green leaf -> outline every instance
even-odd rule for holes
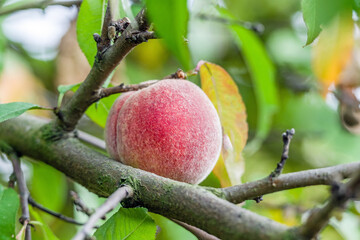
[[[14,118],[19,116],[28,110],[37,109],[47,109],[34,104],[23,102],[11,102],[13,103],[0,104],[0,123],[9,119]]]
[[[176,56],[186,70],[190,69],[192,64],[188,47],[185,41],[187,34],[187,28],[189,15],[187,7],[187,0],[173,0],[169,1],[153,0],[147,0],[146,4],[150,20],[154,23],[156,32],[165,42],[170,51]]]
[[[263,44],[258,36],[250,30],[238,25],[230,25],[230,28],[234,34],[237,45],[241,50],[250,75],[252,79],[257,103],[257,131],[255,140],[252,143],[252,148],[256,149],[261,142],[269,133],[271,126],[273,117],[278,108],[277,86],[275,80],[275,70],[272,62],[269,57]]]
[[[49,226],[45,223],[38,213],[29,205],[29,213],[30,211],[32,221],[30,221],[30,224],[34,225],[41,228],[40,229],[42,234],[42,238],[40,239],[49,240],[59,240],[56,236],[52,231]]]
[[[81,49],[85,55],[90,65],[92,66],[97,52],[96,42],[94,41],[93,36],[94,33],[101,34],[102,23],[105,15],[106,9],[106,2],[108,1],[102,0],[84,0],[81,5],[77,21],[77,38],[79,45]]]
[[[142,240],[140,239],[147,240],[155,239],[156,227],[154,222],[147,212],[147,209],[143,208],[120,208],[118,212],[109,219],[96,231],[94,235],[97,240]]]
[[[32,179],[30,187],[31,194],[35,201],[43,205],[43,206],[56,212],[61,212],[63,209],[66,202],[68,190],[66,180],[66,176],[57,170],[50,166],[41,162],[32,162],[33,170],[33,176],[37,176]],[[43,217],[45,220],[54,218],[48,214],[44,214]],[[56,188],[53,187],[56,186]]]
[[[307,40],[306,45],[312,43],[319,34],[322,28],[322,26],[327,24],[335,16],[340,12],[345,9],[352,9],[352,4],[351,0],[302,0],[301,6],[304,20],[308,30],[307,35]]]
[[[6,240],[15,239],[15,228],[16,216],[19,206],[19,199],[17,194],[14,190],[10,188],[6,189],[1,185],[0,186],[0,240]]]

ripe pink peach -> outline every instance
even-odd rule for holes
[[[117,133],[118,121],[117,121],[119,113],[123,105],[127,99],[131,96],[133,92],[128,92],[122,94],[117,98],[112,107],[110,110],[106,124],[105,129],[105,140],[107,148],[107,150],[111,157],[115,159],[116,160],[120,161],[119,155],[117,152]]]
[[[151,86],[136,92],[121,95],[112,108],[108,117],[106,129],[106,138],[109,154],[115,159],[125,164],[176,180],[195,184],[201,182],[211,171],[215,165],[220,153],[222,140],[222,131],[220,121],[214,106],[203,91],[196,85],[186,80],[172,79],[170,80],[163,80]]]

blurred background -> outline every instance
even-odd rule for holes
[[[332,92],[323,93],[321,86],[314,73],[314,50],[316,43],[306,46],[307,31],[301,10],[301,0],[232,0],[216,1],[194,0],[189,2],[190,16],[187,39],[193,63],[204,60],[218,64],[228,71],[236,83],[246,106],[249,126],[249,141],[243,153],[245,161],[245,171],[241,181],[246,182],[266,177],[275,167],[280,158],[282,150],[282,134],[286,129],[295,128],[296,132],[290,147],[290,157],[284,169],[285,173],[358,161],[360,154],[360,140],[355,125],[344,127],[338,99]],[[76,37],[76,22],[79,6],[48,6],[44,8],[29,9],[8,13],[4,11],[10,6],[20,5],[30,1],[2,0],[0,10],[0,103],[18,101],[29,102],[49,107],[56,107],[58,99],[58,86],[78,83],[83,81],[91,67],[80,49]],[[27,159],[24,163],[25,172],[32,197],[44,206],[83,222],[88,218],[75,210],[69,195],[69,190],[75,190],[90,207],[95,208],[104,201],[67,178],[61,173],[42,163]],[[272,103],[270,107],[259,99],[259,88],[267,88],[255,84],[242,53],[228,28],[227,23],[218,18],[216,9],[218,5],[227,7],[241,25],[252,29],[261,42],[274,67],[275,79],[272,89],[275,94],[268,97]],[[176,71],[181,65],[168,49],[162,40],[151,40],[134,49],[118,67],[112,79],[113,84],[124,83],[131,84],[153,79],[160,79]],[[262,215],[291,226],[299,224],[309,209],[324,203],[329,196],[329,187],[317,186],[285,191],[264,196],[264,201],[257,205],[254,201],[248,201],[242,206]],[[350,204],[349,209],[331,220],[330,225],[321,233],[322,239],[360,239],[360,202]],[[76,231],[77,227],[35,210],[36,217],[60,239],[70,239]],[[196,239],[193,235],[177,225],[162,217],[153,215],[162,230],[156,239]],[[81,120],[80,129],[103,139],[103,128],[87,117]],[[5,186],[12,171],[11,163],[0,160],[0,181]],[[218,181],[214,175],[210,175],[203,185],[220,186]],[[34,111],[30,113],[49,118],[55,118],[50,111]],[[268,129],[266,134],[259,136],[258,132],[260,123]],[[41,230],[37,230],[34,239],[44,239],[45,233]],[[189,79],[199,84],[198,76],[194,76]],[[259,119],[259,109],[267,113]]]

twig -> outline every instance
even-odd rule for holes
[[[100,206],[84,225],[81,230],[77,233],[73,239],[74,240],[82,240],[84,239],[91,234],[91,232],[98,220],[102,217],[108,212],[112,210],[118,204],[125,199],[133,196],[133,190],[131,187],[127,186],[122,186],[112,194],[110,195],[103,205]]]
[[[233,24],[242,26],[247,29],[255,31],[255,32],[260,34],[264,32],[264,25],[260,23],[255,23],[239,20],[230,19],[216,16],[204,14],[201,14],[197,15],[198,18],[204,20],[213,21],[225,24]]]
[[[283,140],[283,144],[284,144],[280,162],[278,163],[276,168],[275,169],[269,176],[270,179],[272,179],[279,176],[281,173],[289,156],[289,149],[290,143],[292,138],[295,133],[295,130],[293,129],[289,130],[287,130],[282,136]]]
[[[109,96],[113,94],[122,93],[132,91],[136,91],[150,86],[156,83],[161,80],[152,80],[137,84],[126,85],[123,83],[117,86],[108,88],[103,88],[99,89],[98,93],[94,96],[93,101],[97,101],[101,99]],[[179,68],[176,72],[170,75],[164,77],[163,79],[184,79],[186,78],[186,74],[180,69]]]
[[[299,233],[306,238],[311,239],[317,235],[326,225],[331,217],[334,211],[339,208],[343,208],[348,201],[348,200],[353,199],[360,193],[360,171],[358,171],[353,178],[351,178],[349,182],[345,184],[333,185],[333,191],[332,195],[327,203],[322,208],[314,209],[303,225],[299,229]]]
[[[2,7],[2,9],[0,11],[0,16],[2,15],[6,15],[17,11],[31,9],[35,8],[39,8],[43,9],[49,6],[58,5],[68,7],[74,6],[74,5],[78,6],[81,4],[82,0],[64,1],[55,1],[43,0],[45,1],[35,2],[36,1],[32,2],[32,1],[19,5],[12,7],[11,6],[7,7]]]
[[[25,232],[25,240],[31,240],[31,229],[29,224],[28,223],[30,220],[30,216],[29,212],[28,203],[29,192],[27,188],[24,176],[21,167],[19,158],[15,152],[14,152],[10,154],[9,153],[9,158],[12,162],[13,167],[15,175],[16,175],[17,182],[20,196],[20,200],[22,212],[22,214],[19,220],[24,226],[26,223]]]
[[[271,182],[268,177],[263,179],[243,184],[222,189],[222,191],[225,195],[225,198],[229,201],[237,204],[247,200],[253,199],[254,197],[284,190],[316,185],[332,185],[335,179],[346,179],[356,172],[360,171],[360,162],[355,162],[353,163],[343,164],[331,167],[295,172],[293,173],[283,174],[276,178]]]
[[[29,196],[28,200],[29,204],[38,209],[53,216],[62,220],[66,222],[71,223],[77,225],[83,225],[83,223],[78,222],[75,220],[69,217],[63,215],[59,213],[53,211],[46,208],[40,204],[38,203]]]
[[[103,88],[99,90],[97,95],[96,97],[96,101],[100,99],[111,95],[114,94],[132,91],[136,91],[145,88],[158,82],[158,80],[150,80],[152,81],[147,81],[139,84],[125,85],[122,82],[120,85],[113,87],[107,88]]]
[[[77,210],[82,212],[88,216],[91,216],[94,212],[94,210],[87,207],[84,203],[80,198],[76,192],[72,191],[70,191],[70,194],[75,206]]]
[[[273,172],[272,171],[268,177],[271,182],[273,181],[273,178],[278,177],[281,173],[289,156],[289,149],[290,143],[292,138],[295,133],[295,130],[293,129],[289,130],[286,130],[286,132],[282,134],[283,144],[284,144],[280,162],[277,165],[277,166]],[[258,203],[262,201],[263,200],[263,196],[261,195],[256,197],[253,200],[257,202]]]
[[[200,229],[185,223],[175,219],[171,219],[171,220],[184,228],[196,236],[198,240],[220,240],[220,239]]]

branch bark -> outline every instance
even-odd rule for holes
[[[223,191],[227,200],[236,204],[248,200],[252,199],[257,196],[290,189],[316,185],[330,185],[333,183],[335,178],[340,180],[348,178],[356,172],[360,171],[360,162],[355,162],[331,167],[309,170],[285,174],[279,176],[271,181],[268,177],[255,181],[235,186],[224,188]]]
[[[125,205],[129,207],[141,205],[156,213],[163,215],[169,218],[173,218],[199,228],[222,239],[302,239],[301,236],[295,234],[293,230],[281,224],[241,208],[221,198],[226,198],[221,190],[211,189],[206,189],[202,187],[179,182],[121,164],[89,148],[73,137],[63,138],[54,142],[52,135],[54,130],[37,118],[29,116],[23,116],[0,124],[0,137],[17,151],[23,154],[46,163],[54,167],[93,192],[100,196],[107,197],[122,185],[130,185],[134,190],[134,198],[126,200]]]
[[[130,25],[127,28],[115,42],[111,47],[109,46],[106,51],[99,52],[90,72],[83,83],[81,84],[79,88],[72,97],[65,105],[61,107],[58,114],[59,118],[55,123],[55,128],[59,127],[63,130],[68,131],[72,131],[75,127],[81,117],[89,106],[99,99],[96,96],[96,91],[99,89],[110,74],[124,57],[136,46],[142,42],[137,39],[135,41],[128,36],[133,36],[133,30]],[[138,22],[139,28],[142,31],[147,31],[149,24],[146,20],[145,15],[145,11],[144,9],[140,11],[135,20]],[[134,34],[140,34],[137,30]]]

